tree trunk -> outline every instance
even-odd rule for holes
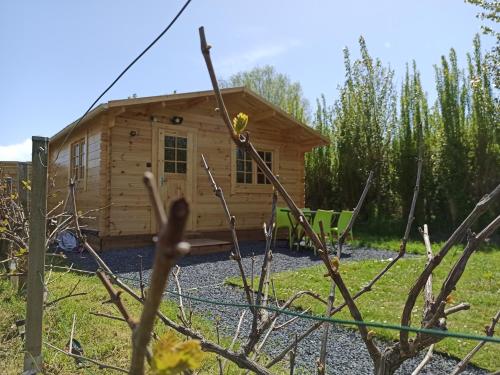
[[[391,348],[387,348],[382,354],[380,360],[375,363],[374,374],[377,375],[390,375],[394,374],[406,358],[403,358],[400,353],[399,346],[398,344],[396,347]]]

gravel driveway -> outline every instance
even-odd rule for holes
[[[242,289],[223,284],[226,278],[239,275],[236,263],[228,258],[227,253],[185,257],[179,264],[181,268],[180,280],[183,292],[192,296],[218,301],[243,303],[245,299]],[[329,338],[327,362],[330,374],[373,374],[373,369],[371,359],[357,331],[333,324]],[[142,257],[145,277],[148,281],[153,258],[153,248],[108,251],[103,253],[102,257],[115,272],[137,287],[139,278],[138,273],[140,258]],[[273,256],[272,269],[275,272],[312,266],[322,262],[310,251],[290,251],[279,242]],[[196,313],[212,319],[220,318],[222,333],[232,337],[242,310],[234,307],[218,306],[192,302],[192,306]],[[315,362],[318,355],[318,349],[321,331],[317,331],[299,343],[297,359],[298,373],[303,374],[315,373]],[[312,323],[304,319],[298,319],[287,327],[272,334],[265,347],[264,351],[271,356],[278,353],[293,339],[294,335],[307,329]],[[263,258],[264,241],[243,242],[241,248],[244,267],[250,276],[251,258],[255,254],[255,273],[259,273]],[[394,252],[363,248],[353,249],[346,247],[342,259],[346,261],[354,261],[366,259],[387,259],[395,256]],[[458,361],[452,358],[436,353],[421,374],[448,374]],[[419,357],[406,361],[396,374],[410,374],[423,357],[423,352]],[[74,255],[72,260],[80,268],[95,269],[95,264],[89,256],[83,258]],[[245,337],[251,326],[250,315],[247,312],[240,337]],[[487,374],[484,370],[469,366],[463,374]],[[173,290],[173,283],[169,282],[169,290]],[[278,323],[288,320],[284,317]]]

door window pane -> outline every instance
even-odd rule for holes
[[[170,149],[166,148],[165,151],[165,160],[168,161],[175,161],[175,149]]]
[[[187,174],[187,137],[165,136],[164,141],[164,163],[165,161],[164,170],[167,173],[174,173]]]
[[[171,173],[175,173],[175,162],[165,162],[165,165],[164,172]]]
[[[176,165],[177,169],[176,173],[183,173],[185,174],[187,170],[187,165],[186,163],[178,162]]]
[[[187,150],[177,149],[177,161],[187,161]]]

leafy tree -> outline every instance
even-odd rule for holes
[[[304,97],[300,83],[292,81],[287,75],[276,72],[275,68],[269,65],[262,67],[256,67],[249,71],[240,72],[220,82],[221,87],[232,87],[245,86],[280,108],[300,121],[307,122],[309,115],[309,103]]]
[[[350,208],[354,207],[360,195],[369,171],[373,169],[376,176],[367,200],[371,218],[376,219],[389,212],[390,198],[390,182],[389,173],[390,145],[396,120],[396,98],[393,81],[394,73],[392,69],[383,66],[381,61],[370,56],[364,39],[360,37],[359,42],[360,46],[361,58],[351,62],[348,48],[344,49],[344,61],[346,72],[346,81],[340,89],[340,97],[334,105],[334,117],[333,136],[338,162],[337,178],[343,208]]]
[[[468,105],[468,89],[463,72],[458,69],[456,51],[451,48],[448,59],[442,55],[441,66],[436,66],[436,86],[438,97],[435,110],[440,113],[438,126],[440,130],[439,159],[437,167],[437,178],[448,205],[449,218],[453,224],[457,223],[461,215],[470,204],[470,192],[468,188],[469,174],[468,152],[469,148],[467,133],[468,121],[466,109]]]
[[[485,56],[491,71],[494,75],[494,81],[496,88],[500,88],[500,72],[498,68],[500,65],[500,33],[494,27],[487,24],[483,24],[482,27],[483,34],[493,36],[495,39],[495,45],[492,50]],[[484,21],[485,20],[497,24],[500,22],[500,1],[496,0],[465,0],[465,2],[478,6],[483,9],[477,14],[477,17]]]
[[[337,169],[333,146],[331,144],[326,146],[316,148],[306,154],[305,182],[306,188],[306,201],[308,206],[315,209],[322,208],[328,209],[339,204],[338,199],[334,199],[338,196],[338,186],[335,182],[335,173]],[[317,101],[317,108],[314,116],[313,127],[322,134],[332,139],[333,114],[331,108],[327,106],[325,98],[323,94]]]
[[[471,161],[472,167],[473,183],[472,190],[476,200],[491,190],[500,179],[500,128],[498,125],[499,113],[499,103],[495,101],[492,91],[490,66],[486,62],[481,53],[481,47],[479,35],[474,38],[474,48],[473,55],[468,54],[467,58],[468,62],[468,66],[471,101],[470,114],[470,137],[472,144],[472,151],[473,155]]]
[[[393,170],[395,189],[398,195],[398,200],[401,204],[401,219],[404,221],[410,209],[416,176],[416,159],[421,156],[425,162],[425,176],[429,175],[431,163],[431,146],[428,142],[424,142],[424,132],[425,140],[429,140],[433,133],[429,131],[429,119],[427,99],[421,85],[420,78],[415,62],[413,62],[412,73],[406,66],[406,72],[400,95],[400,114],[393,145],[394,168]],[[422,222],[424,213],[424,200],[422,199],[417,202],[416,212],[417,222]],[[428,190],[427,185],[433,183],[427,179],[421,179],[420,196],[425,196]]]

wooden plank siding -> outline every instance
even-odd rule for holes
[[[238,229],[256,229],[261,227],[263,222],[268,220],[271,206],[271,185],[261,185],[242,186],[235,189],[235,173],[234,162],[236,149],[229,138],[226,128],[218,115],[213,113],[214,102],[205,101],[200,105],[186,110],[150,105],[137,106],[117,116],[111,131],[111,211],[109,235],[114,236],[141,234],[152,234],[156,232],[155,223],[150,203],[142,182],[142,176],[145,170],[151,171],[158,177],[161,173],[156,163],[157,138],[155,134],[161,127],[172,128],[169,120],[173,115],[183,117],[183,123],[177,126],[181,129],[191,129],[195,131],[197,147],[189,163],[194,169],[193,193],[191,198],[192,230],[200,232],[207,231],[226,230],[227,225],[219,201],[215,197],[204,170],[201,166],[201,153],[205,155],[217,181],[224,191],[232,212],[237,217]],[[304,152],[299,146],[290,142],[290,137],[284,137],[280,129],[273,130],[272,119],[248,125],[253,143],[257,148],[272,149],[277,163],[274,167],[284,185],[300,207],[304,205]]]
[[[66,199],[68,192],[68,185],[70,177],[70,148],[73,143],[81,139],[85,139],[85,174],[83,179],[77,181],[76,188],[76,201],[78,210],[83,212],[102,208],[106,206],[106,202],[104,198],[101,194],[100,187],[106,183],[103,178],[106,174],[106,170],[102,165],[101,161],[102,157],[102,130],[105,116],[101,115],[89,121],[85,127],[80,127],[74,130],[63,145],[65,136],[49,143],[49,178],[48,209],[55,207],[60,202]],[[100,231],[103,221],[104,211],[102,209],[89,214],[96,219],[81,221],[86,229]]]
[[[19,191],[18,190],[19,183],[18,178],[18,169],[21,162],[15,161],[0,161],[0,178],[12,178],[12,186],[13,192]],[[28,166],[28,179],[31,179],[31,175],[32,169],[31,162],[25,162]]]

